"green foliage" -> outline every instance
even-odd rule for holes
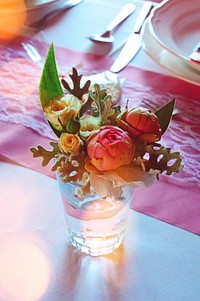
[[[51,44],[46,59],[43,69],[39,88],[39,95],[42,108],[44,109],[44,106],[49,103],[49,101],[58,95],[63,94],[63,91],[59,80],[56,63],[55,61],[54,48],[53,44]],[[60,137],[61,133],[57,130],[49,123],[52,129],[57,137]]]
[[[54,48],[53,44],[50,45],[49,51],[47,55],[42,74],[40,82],[39,91],[39,93],[40,101],[43,109],[46,104],[48,104],[51,99],[58,95],[63,94],[63,91],[59,80],[56,63],[55,61]]]
[[[95,116],[96,116],[100,117],[102,126],[103,125],[110,124],[111,122],[110,118],[117,112],[115,111],[117,110],[113,109],[113,104],[112,97],[111,95],[107,95],[106,90],[107,89],[101,89],[99,85],[95,83],[94,87],[95,91],[90,93],[91,98],[92,98],[96,105]]]

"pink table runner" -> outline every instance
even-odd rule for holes
[[[41,67],[29,59],[23,49],[15,45],[0,50],[0,100],[1,104],[0,111],[0,124],[1,128],[0,137],[1,141],[0,154],[12,161],[55,178],[55,174],[51,173],[48,167],[43,169],[40,165],[40,159],[33,159],[29,147],[41,144],[48,147],[49,141],[55,138],[44,118],[40,105],[38,95],[38,88],[41,72]],[[147,189],[137,189],[133,197],[132,208],[149,215],[197,234],[200,234],[200,154],[200,117],[187,114],[183,116],[178,115],[172,119],[170,128],[163,137],[163,144],[179,150],[182,155],[185,167],[181,173],[169,177],[162,175],[159,182]],[[177,99],[177,107],[184,112],[188,111],[200,114],[199,104],[200,98],[200,87],[188,83],[178,79],[161,75],[129,66],[120,75],[126,79],[123,89],[121,104],[125,104],[128,98],[131,105],[143,104],[158,107],[174,97]],[[78,72],[83,73],[99,72],[108,69],[111,64],[111,59],[78,52],[59,47],[55,47],[56,58],[61,69],[68,70],[81,63],[85,66]]]

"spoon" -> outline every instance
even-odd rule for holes
[[[92,41],[108,43],[112,43],[114,41],[114,37],[112,34],[113,30],[123,21],[130,15],[135,11],[136,7],[134,4],[130,3],[129,3],[125,5],[124,5],[120,11],[110,24],[106,27],[106,31],[104,33],[100,34],[95,34],[91,36],[88,36],[88,38]]]

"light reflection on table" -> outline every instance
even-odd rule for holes
[[[112,254],[100,257],[90,257],[79,253],[69,244],[63,207],[58,187],[57,181],[46,176],[19,166],[0,162],[0,189],[2,193],[0,203],[0,292],[0,301],[33,301],[37,300],[48,301],[72,300],[76,301],[91,300],[111,300],[126,301],[133,300],[142,301],[146,300],[151,301],[160,300],[160,296],[164,296],[162,300],[187,300],[198,301],[199,293],[200,259],[199,255],[200,243],[198,236],[132,210],[129,215],[124,243]],[[12,186],[7,184],[12,182]]]

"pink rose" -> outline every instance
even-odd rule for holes
[[[100,171],[105,171],[112,170],[116,169],[121,166],[128,165],[131,163],[135,155],[135,144],[129,134],[120,128],[115,126],[111,126],[107,125],[100,128],[99,130],[94,132],[89,138],[87,142],[87,152],[91,163]]]
[[[154,113],[147,109],[142,107],[134,107],[129,110],[124,112],[119,116],[117,118],[117,122],[119,126],[120,127],[130,133],[133,137],[137,137],[140,140],[150,142],[154,142],[160,140],[162,133],[157,116]]]

